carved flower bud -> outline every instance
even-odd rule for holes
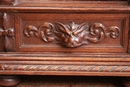
[[[45,32],[47,35],[51,35],[51,30],[50,29],[46,29]]]
[[[112,32],[111,35],[112,38],[116,38],[117,36],[115,32]]]
[[[11,36],[9,37],[14,36],[14,29],[10,29],[12,28],[8,29],[8,36]]]
[[[33,34],[33,31],[30,31],[29,34],[31,36],[33,36],[34,32]]]
[[[7,30],[4,30],[2,34],[6,36],[8,34]]]

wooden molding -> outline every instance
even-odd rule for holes
[[[13,74],[17,75],[22,73],[22,75],[30,74],[33,75],[40,75],[38,74],[43,75],[74,75],[76,76],[80,74],[82,77],[82,75],[85,76],[90,76],[88,75],[95,76],[103,76],[101,75],[106,76],[128,76],[130,75],[129,71],[130,73],[130,65],[121,65],[117,64],[113,65],[104,65],[106,64],[101,65],[100,61],[99,64],[90,64],[92,65],[87,64],[83,65],[84,64],[78,65],[74,64],[74,63],[70,65],[71,64],[60,64],[62,65],[54,64],[56,65],[50,64],[52,65],[44,64],[24,64],[19,62],[19,64],[12,64],[14,63],[10,64],[6,63],[4,64],[0,64],[0,73],[5,72],[2,74]],[[64,63],[63,61],[62,63]],[[11,73],[8,73],[9,72]]]
[[[57,54],[49,56],[43,53],[43,55],[37,53],[37,54],[30,56],[26,54],[7,54],[5,58],[4,55],[2,60],[1,58],[0,67],[0,73],[3,74],[7,75],[11,74],[16,75],[22,74],[23,75],[60,75],[71,75],[78,76],[76,75],[85,76],[123,76],[130,76],[130,61],[129,57],[130,55],[124,55],[122,54],[118,56],[113,56],[113,59],[111,55],[100,55],[100,58],[96,57],[97,55],[95,57],[93,53],[93,56],[87,56],[87,55],[84,57],[79,56],[81,57],[62,56],[56,57]],[[123,56],[123,60],[122,58],[121,56]],[[15,56],[18,55],[20,56]],[[44,56],[46,55],[46,57]],[[2,57],[2,54],[1,55]],[[100,59],[101,58],[103,59]]]
[[[13,5],[15,1],[16,0],[0,0],[0,5]]]

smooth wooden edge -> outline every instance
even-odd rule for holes
[[[124,12],[129,13],[130,11],[130,7],[125,7],[121,8],[123,7],[111,8],[106,7],[102,8],[95,8],[97,9],[93,8],[88,7],[90,8],[83,8],[79,7],[77,8],[73,8],[69,7],[71,8],[63,7],[32,7],[34,8],[28,7],[0,7],[0,12],[56,12],[54,13],[59,12],[95,12],[93,13],[98,12],[103,12],[101,13],[105,12],[109,13],[110,12],[114,13],[119,12]]]
[[[118,72],[100,72],[102,73],[96,72],[58,72],[50,71],[46,72],[40,71],[42,72],[33,71],[5,71],[4,70],[4,75],[42,75],[57,76],[116,76],[125,77],[123,76],[128,77],[130,76],[130,72],[126,72],[122,73]],[[3,71],[0,71],[0,75],[1,73],[2,75]],[[8,72],[9,72],[11,73],[9,74]]]
[[[59,53],[61,52],[57,53],[53,52],[54,53],[50,52],[51,53],[47,52],[41,52],[43,53],[35,52],[31,53],[33,52],[6,52],[8,53],[2,52],[4,53],[0,53],[0,61],[15,61],[13,60],[18,61],[77,61],[82,62],[82,61],[86,62],[90,61],[88,62],[130,62],[130,54],[128,53],[61,53],[63,52]]]
[[[78,4],[72,3],[73,4],[69,3],[62,3],[64,4],[58,3],[53,4],[49,3],[45,3],[40,5],[36,3],[37,4],[32,3],[34,4],[25,4],[27,3],[21,4],[16,3],[12,6],[10,5],[11,6],[1,5],[0,8],[0,12],[6,12],[4,11],[9,12],[103,12],[101,13],[106,12],[114,12],[112,13],[119,12],[126,12],[126,13],[130,12],[130,8],[127,2],[128,1],[116,1],[112,2],[112,6],[111,7],[111,3],[106,1],[104,5],[104,1],[101,1],[97,3],[93,3],[93,1],[88,2],[90,3],[76,3]]]
[[[111,6],[115,6],[113,7],[118,6],[124,6],[128,5],[127,1],[99,1],[101,2],[97,1],[90,1],[92,0],[88,1],[42,1],[44,0],[38,1],[27,1],[23,0],[25,1],[20,0],[20,1],[15,2],[14,6],[28,6],[29,7],[33,6],[33,7],[37,6],[41,7],[39,6],[57,6],[55,7],[62,6],[71,6],[75,7],[78,6],[76,7],[81,6],[81,8],[83,4],[84,6],[85,7],[101,7],[105,6],[103,7]]]

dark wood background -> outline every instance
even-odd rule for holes
[[[125,78],[121,77],[86,77],[76,76],[78,77],[72,76],[65,76],[67,77],[61,76],[21,76],[21,82],[16,86],[14,87],[126,87],[122,84],[122,80]]]

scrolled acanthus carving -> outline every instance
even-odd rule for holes
[[[41,39],[45,42],[50,42],[54,41],[54,40],[63,45],[67,47],[76,47],[80,46],[84,44],[88,44],[88,42],[95,43],[99,42],[108,37],[108,36],[113,39],[119,38],[118,37],[120,33],[120,29],[116,26],[111,26],[107,28],[101,23],[94,23],[90,25],[87,23],[86,22],[81,24],[76,24],[73,22],[69,24],[64,24],[60,22],[51,23],[47,22],[46,22],[45,23],[41,25],[37,28],[37,27],[31,25],[27,26],[24,30],[24,35],[29,38],[33,36],[33,35]]]
[[[24,35],[27,37],[32,37],[33,35],[39,38],[45,42],[50,42],[54,40],[54,37],[51,37],[52,33],[53,34],[54,27],[53,24],[45,22],[45,23],[41,25],[37,28],[37,27],[30,25],[26,27],[28,28],[24,29]]]
[[[95,36],[93,38],[89,37],[87,38],[89,41],[94,43],[95,41],[95,43],[99,42],[103,39],[109,36],[114,39],[115,39],[119,36],[120,30],[117,26],[112,26],[108,28],[106,28],[103,24],[99,23],[95,23],[91,25],[89,30],[90,34],[90,35]]]

